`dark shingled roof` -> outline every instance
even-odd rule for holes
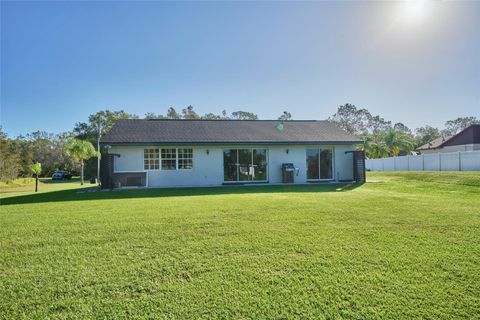
[[[452,136],[447,136],[445,137],[440,137],[433,140],[415,149],[416,150],[422,150],[435,149],[440,148],[442,144],[452,138]]]
[[[475,144],[480,143],[480,124],[474,124],[464,129],[455,135],[451,136],[441,137],[433,140],[428,143],[421,146],[415,149],[419,151],[423,150],[443,148],[443,147],[450,146],[470,144]]]
[[[143,144],[147,143],[166,144],[180,143],[187,144],[240,143],[362,143],[360,139],[347,133],[330,121],[313,121],[293,120],[283,122],[283,129],[277,128],[281,122],[277,120],[157,120],[129,119],[127,120],[118,120],[109,133],[100,139],[102,144]]]

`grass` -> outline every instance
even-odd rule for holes
[[[26,193],[33,193],[35,189],[35,178],[20,178],[12,181],[4,182],[0,181],[0,199],[5,197],[7,193],[10,196],[22,195]],[[81,188],[80,183],[79,185],[80,178],[77,177],[70,180],[64,180],[66,181],[58,180],[52,180],[49,178],[39,178],[39,192],[41,193],[61,190],[76,189]],[[89,186],[88,183],[83,186]]]
[[[368,179],[379,181],[358,186],[338,185],[284,186],[133,190],[119,192],[75,193],[76,184],[66,183],[59,189],[41,193],[4,193],[0,195],[0,318],[287,318],[344,319],[479,318],[480,311],[480,173],[422,173],[368,173]]]

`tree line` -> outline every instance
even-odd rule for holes
[[[42,131],[38,131],[12,138],[8,137],[0,126],[0,181],[9,181],[19,177],[29,177],[38,175],[46,177],[51,176],[55,171],[62,170],[69,171],[77,175],[84,171],[86,177],[96,177],[99,164],[99,157],[90,155],[86,158],[78,157],[72,150],[72,144],[80,144],[77,140],[85,141],[91,144],[98,150],[100,138],[108,132],[118,119],[139,119],[139,115],[128,113],[122,110],[117,111],[103,110],[90,115],[87,121],[76,123],[72,131],[58,134],[53,134]],[[200,115],[194,110],[193,106],[189,105],[178,112],[174,107],[170,107],[165,114],[146,113],[143,119],[175,119],[198,120],[258,120],[258,115],[254,113],[240,110],[229,114],[225,109],[219,115],[211,113]],[[289,120],[292,114],[285,110],[278,119]],[[88,146],[83,145],[84,150],[90,150]]]
[[[99,139],[108,132],[118,119],[140,119],[138,115],[122,111],[102,110],[89,116],[87,121],[76,123],[72,131],[58,134],[53,134],[42,131],[38,131],[12,138],[8,137],[0,126],[0,181],[8,181],[20,177],[29,177],[33,175],[50,176],[57,170],[63,170],[78,174],[84,171],[86,177],[96,177],[99,164],[99,157],[92,152],[99,149]],[[408,154],[417,147],[439,137],[452,135],[471,125],[480,122],[476,117],[457,118],[446,122],[444,129],[426,126],[412,130],[402,123],[393,123],[377,115],[373,115],[366,109],[347,103],[339,107],[336,113],[328,118],[348,132],[362,138],[367,156],[371,158]],[[194,110],[193,106],[189,105],[178,112],[174,107],[170,107],[165,114],[146,113],[142,118],[147,119],[225,120],[259,120],[258,114],[241,110],[228,113],[225,109],[219,114],[209,113],[201,115]],[[92,145],[92,149],[84,144],[81,146],[88,156],[80,156],[72,150],[72,144],[83,144],[79,141],[84,141]],[[277,119],[281,121],[287,121],[292,119],[291,112],[285,111]],[[38,165],[34,171],[31,165],[41,163],[41,173],[38,172]]]
[[[364,108],[358,108],[354,105],[349,103],[340,106],[335,114],[328,119],[336,123],[347,132],[359,136],[364,142],[364,148],[369,158],[378,158],[410,154],[415,149],[433,140],[441,137],[447,138],[456,134],[473,124],[480,124],[480,120],[475,117],[460,117],[453,120],[446,121],[442,130],[438,128],[426,125],[412,130],[404,124],[400,122],[393,123],[385,119],[378,115],[374,115]]]

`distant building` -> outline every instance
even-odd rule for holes
[[[441,152],[444,153],[448,152],[465,151],[473,151],[480,150],[480,125],[473,125],[452,136],[447,136],[438,138],[430,142],[419,147],[414,151],[416,151],[422,154],[435,153]]]

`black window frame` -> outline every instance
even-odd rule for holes
[[[316,148],[306,148],[305,152],[306,158],[306,180],[309,181],[330,181],[335,180],[335,173],[334,175],[335,167],[335,148],[333,147],[318,147]],[[318,165],[317,170],[318,178],[309,178],[309,163],[308,154],[309,150],[315,150],[317,157],[317,161],[316,159]],[[330,155],[331,155],[330,159],[331,167],[330,165],[331,171],[330,169],[331,176],[328,178],[322,178],[322,152],[325,151],[330,151]]]

